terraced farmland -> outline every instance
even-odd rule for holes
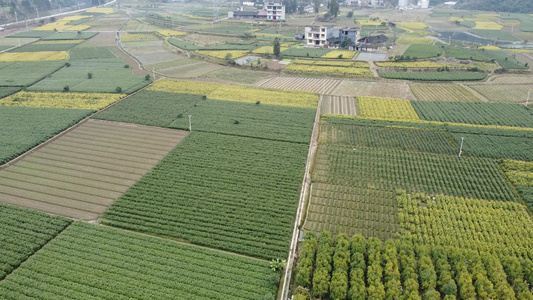
[[[356,97],[361,96],[405,99],[414,100],[415,98],[410,89],[409,84],[402,82],[366,82],[347,80],[343,80],[331,93],[332,95]]]
[[[492,102],[501,102],[510,103],[525,104],[529,90],[533,93],[533,84],[531,84],[531,78],[528,84],[497,84],[491,85],[471,85],[470,87],[479,93]],[[530,101],[529,105],[533,105],[532,101]]]
[[[306,78],[302,77],[294,77],[277,76],[273,77],[269,77],[259,81],[255,85],[259,87],[279,89],[285,89],[306,91],[308,92],[320,94],[329,94],[343,81],[336,79]]]
[[[181,131],[91,120],[0,172],[0,202],[8,203],[44,211],[77,219],[94,220],[111,204],[150,169],[188,134]]]

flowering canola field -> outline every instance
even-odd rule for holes
[[[125,94],[103,93],[74,93],[52,92],[27,92],[23,91],[0,100],[0,106],[40,107],[49,108],[61,108],[78,109],[99,110],[113,103],[126,96]]]

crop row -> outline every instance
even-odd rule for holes
[[[116,58],[116,55],[111,52],[108,48],[104,47],[79,47],[70,51],[70,60],[97,59],[101,59]]]
[[[449,246],[460,247],[487,252],[497,255],[510,255],[529,258],[533,257],[533,225],[525,208],[522,204],[510,202],[479,200],[440,195],[432,196],[421,194],[410,195],[403,193],[397,197],[398,215],[403,233],[400,238],[419,244]]]
[[[426,84],[411,84],[410,87],[412,92],[418,100],[429,101],[440,101],[463,102],[480,102],[481,100],[474,95],[468,90],[466,88],[459,85],[448,85]]]
[[[353,186],[342,186],[329,184],[316,181],[313,185],[308,212],[305,223],[304,229],[316,232],[327,230],[335,234],[346,233],[351,235],[359,233],[369,237],[377,237],[383,240],[393,237],[398,228],[398,224],[394,194],[392,191],[385,190],[378,188],[373,188]]]
[[[380,76],[384,78],[391,79],[415,80],[420,81],[473,81],[482,80],[487,77],[487,73],[465,72],[379,72]]]
[[[394,119],[415,120],[419,120],[419,116],[411,104],[412,103],[408,100],[371,97],[358,97],[357,99],[361,116],[366,117],[382,119]]]
[[[31,210],[17,207],[0,203],[0,230],[2,233],[2,242],[0,245],[0,251],[3,255],[0,255],[0,279],[2,279],[8,274],[12,272],[19,264],[25,260],[70,224],[70,220],[64,218],[52,216]]]
[[[331,76],[342,75],[355,76],[372,77],[372,72],[367,68],[341,67],[330,66],[308,65],[302,65],[293,63],[288,66],[284,69],[285,72],[296,73],[322,74]]]
[[[269,259],[285,256],[291,233],[291,226],[299,193],[299,188],[307,150],[306,145],[208,133],[193,133],[127,192],[115,202],[104,216],[104,222],[116,226],[183,239],[191,242]]]
[[[160,39],[154,34],[152,33],[127,33],[125,34],[121,34],[120,37],[121,42],[132,42],[151,41],[156,41]]]
[[[503,160],[500,166],[505,173],[508,179],[514,184],[522,198],[528,207],[533,211],[533,163],[531,158],[529,162],[518,161],[508,160]]]
[[[78,109],[99,110],[117,101],[126,95],[122,94],[96,93],[71,93],[37,92],[24,92],[24,91],[0,100],[0,106],[11,106],[34,107],[63,108]]]
[[[414,245],[409,242],[388,240],[385,244],[374,238],[366,239],[361,235],[355,235],[350,240],[343,234],[336,236],[334,244],[330,232],[321,232],[319,240],[314,234],[307,234],[302,244],[302,252],[296,268],[295,285],[299,287],[293,291],[295,300],[312,299],[317,296],[323,299],[448,299],[473,299],[477,298],[508,299],[529,299],[533,296],[528,287],[533,280],[533,262],[528,259],[510,256],[499,257],[494,255],[452,247]]]
[[[381,149],[357,148],[342,146],[320,145],[314,173],[317,179],[322,181],[340,185],[370,184],[378,182],[391,189],[404,189],[414,192],[425,192],[491,200],[518,201],[517,195],[491,159],[471,157],[464,157],[459,161],[455,155],[424,153],[417,153],[404,151]]]
[[[191,299],[249,299],[260,298],[273,293],[273,285],[267,280],[275,274],[268,267],[267,262],[247,258],[194,246],[82,223],[75,223],[30,259],[7,279],[0,283],[0,295],[4,298],[36,297],[44,299],[70,298],[87,299],[103,298],[124,299],[184,298]],[[20,284],[27,288],[19,289]]]
[[[212,50],[214,51],[206,50],[197,50],[196,53],[221,59],[224,59],[228,57],[233,59],[238,58],[245,56],[248,52],[249,51],[241,50]]]
[[[12,159],[76,123],[84,117],[93,112],[89,110],[65,109],[41,108],[17,107],[6,107],[0,106],[0,136],[1,143],[0,146],[0,163],[4,163]]]
[[[486,125],[516,126],[521,127],[533,127],[533,112],[519,105],[504,103],[461,102],[416,101],[412,101],[412,105],[420,118],[425,120],[432,121]]]
[[[352,51],[344,50],[334,50],[330,52],[321,57],[323,58],[342,59],[351,59],[355,56],[356,52]]]
[[[150,87],[149,90],[200,95],[206,95],[208,98],[213,99],[255,103],[258,101],[263,104],[269,104],[291,106],[299,107],[316,108],[318,101],[318,97],[311,93],[299,91],[285,91],[239,86],[203,82],[183,81],[160,80]]]
[[[368,68],[369,66],[367,62],[355,61],[348,61],[326,60],[313,60],[297,59],[292,62],[295,64],[305,65],[326,66],[345,67],[364,68]]]
[[[319,142],[322,144],[345,146],[378,148],[392,149],[421,152],[442,153],[455,154],[458,150],[458,145],[451,142],[451,136],[444,131],[431,130],[420,128],[406,128],[390,126],[388,127],[368,126],[352,124],[337,124],[328,122],[323,119],[320,126],[320,137]]]
[[[406,37],[399,37],[396,41],[396,43],[403,44],[415,44],[426,45],[430,45],[434,44],[435,40],[430,38],[426,38]]]

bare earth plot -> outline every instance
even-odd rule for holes
[[[332,79],[311,78],[299,77],[283,77],[279,76],[277,77],[273,77],[267,78],[256,83],[256,86],[268,88],[283,89],[299,90],[306,91],[314,93],[319,93],[330,94],[339,84],[342,80]]]
[[[474,95],[466,88],[462,86],[456,85],[432,84],[412,84],[410,85],[412,93],[416,96],[417,100],[430,101],[441,101],[464,102],[480,102],[481,100]]]
[[[331,94],[333,95],[358,97],[359,96],[379,97],[388,98],[396,98],[414,100],[415,98],[410,89],[409,85],[405,82],[386,82],[382,81],[378,82],[366,81],[359,81],[343,80]]]
[[[94,220],[111,204],[148,171],[186,136],[188,132],[146,126],[95,120],[91,120],[0,172],[0,202],[22,206],[77,219]]]
[[[329,114],[342,115],[357,116],[357,103],[354,97],[338,96],[325,96],[322,102],[321,114]]]
[[[469,87],[481,94],[491,102],[499,102],[512,103],[525,104],[529,90],[533,92],[533,84],[517,84],[513,85],[507,84],[498,84],[490,85],[486,84],[484,85],[472,85]],[[531,105],[531,98],[529,102]]]

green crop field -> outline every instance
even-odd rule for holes
[[[10,95],[15,93],[21,90],[17,87],[0,87],[0,98],[3,98]]]
[[[117,87],[121,88],[120,93],[132,93],[139,89],[144,87],[151,82],[142,77],[137,77],[133,75],[131,69],[124,67],[124,62],[119,59],[104,59],[96,61],[89,60],[85,61],[82,60],[72,61],[70,66],[62,69],[51,76],[28,88],[28,90],[35,91],[62,91],[68,86],[70,91],[75,92],[117,92]],[[92,73],[92,78],[88,78],[88,73]]]
[[[60,43],[56,44],[31,44],[16,48],[10,51],[11,52],[28,52],[49,51],[66,51],[78,45],[78,43]]]
[[[180,117],[175,119],[170,125],[171,128],[188,129],[189,125],[187,115],[192,115],[192,120],[194,131],[201,131],[227,134],[301,143],[309,143],[312,127],[316,112],[316,109],[249,103],[235,102],[216,100],[202,100]]]
[[[449,58],[464,59],[469,59],[479,61],[487,62],[491,61],[491,58],[487,55],[483,51],[475,49],[469,49],[457,47],[449,46],[444,46],[445,56]]]
[[[187,138],[134,186],[113,204],[105,214],[102,221],[106,224],[129,229],[182,239],[195,243],[268,259],[285,257],[291,235],[295,209],[298,201],[301,180],[305,164],[307,145],[193,131]]]
[[[391,79],[415,80],[418,81],[473,81],[482,80],[486,78],[487,74],[483,73],[469,72],[379,72],[379,75],[384,78]]]
[[[84,223],[76,222],[68,228],[4,280],[0,282],[0,299],[24,299],[32,297],[43,299],[132,299],[161,299],[169,297],[175,299],[259,299],[275,292],[275,287],[269,280],[273,273],[267,262],[166,240]]]
[[[95,118],[105,120],[140,124],[153,126],[168,127],[180,116],[186,118],[186,112],[203,98],[198,95],[193,95],[181,94],[153,91],[143,91],[117,104],[113,107],[96,115]]]
[[[45,36],[43,39],[44,40],[87,40],[97,35],[99,33],[97,32],[79,32],[81,33],[75,32],[59,32],[54,34]]]
[[[528,67],[522,62],[513,57],[514,56],[504,51],[496,50],[485,50],[485,51],[490,58],[495,60],[502,68],[509,69],[528,69]]]
[[[384,244],[376,238],[365,239],[360,233],[350,239],[344,234],[336,236],[334,240],[328,231],[323,231],[318,238],[315,234],[307,234],[302,244],[302,248],[296,268],[295,283],[302,287],[295,291],[295,300],[306,299],[310,296],[323,298],[330,294],[332,299],[380,299],[386,296],[390,299],[400,299],[404,296],[414,299],[463,299],[491,298],[504,299],[527,299],[533,296],[529,290],[529,283],[533,281],[533,262],[528,258],[500,256],[464,249],[464,243],[452,248],[449,244],[424,246],[415,244],[410,240],[389,240]],[[429,228],[428,214],[424,208],[407,206],[413,211],[421,213],[408,215],[413,222],[420,216],[419,221],[409,228],[428,229],[418,236],[436,231],[435,227]],[[447,216],[449,211],[439,211],[440,207],[431,210],[431,217]],[[491,209],[491,213],[507,212],[506,217],[512,214],[504,207]],[[450,228],[437,223],[444,233],[451,232]],[[491,216],[499,221],[490,224],[499,224],[505,217]],[[460,223],[456,230],[460,232],[465,232]],[[433,240],[428,238],[417,242],[428,243]],[[481,219],[476,225],[482,224],[480,228],[487,227]],[[468,244],[478,242],[471,239],[463,241]],[[452,240],[453,244],[457,244],[458,240]],[[474,206],[479,211],[487,212]],[[487,236],[493,236],[491,231]]]
[[[517,201],[517,196],[491,159],[468,157],[458,160],[456,155],[451,155],[427,153],[417,153],[398,150],[378,149],[370,151],[366,148],[357,148],[342,146],[322,145],[319,146],[314,175],[317,180],[322,180],[339,185],[355,185],[379,183],[390,189],[404,189],[414,192],[423,192],[435,194],[443,194],[491,200]],[[466,182],[460,178],[470,178]]]
[[[421,128],[405,128],[389,126],[388,127],[364,123],[356,120],[352,122],[343,124],[341,118],[323,118],[320,129],[321,132],[319,142],[323,144],[350,147],[366,147],[402,150],[420,152],[442,153],[455,154],[458,145],[451,141],[450,137],[446,132]]]
[[[181,49],[186,50],[192,50],[190,51],[199,50],[203,48],[201,47],[189,42],[188,42],[174,38],[169,38],[168,41],[170,44]]]
[[[60,61],[38,61],[34,62],[0,62],[0,86],[20,86],[18,87],[28,86],[55,72],[64,66],[66,62]]]
[[[507,136],[503,135],[476,134],[460,133],[452,133],[455,140],[460,143],[462,137],[464,137],[464,141],[463,152],[465,155],[495,158],[504,158],[528,161],[533,161],[533,154],[530,150],[533,142],[533,135],[531,134],[524,136],[515,136],[511,135]]]
[[[42,38],[54,34],[54,32],[52,31],[23,31],[21,32],[15,33],[8,36],[6,37],[9,38]]]
[[[501,102],[516,103],[525,104],[527,97],[529,91],[533,91],[533,84],[519,84],[491,84],[489,85],[471,85],[470,87],[479,93],[492,102]],[[530,101],[529,106],[533,105],[533,101]]]
[[[0,280],[10,273],[29,257],[33,254],[70,224],[71,221],[65,218],[45,214],[36,211],[0,203],[0,226],[2,230],[0,249],[1,254],[0,259]]]
[[[413,59],[420,59],[436,57],[441,56],[443,52],[442,48],[436,46],[430,45],[422,45],[412,44],[414,45],[410,45],[408,49],[404,52],[403,56],[406,57],[408,56]]]
[[[17,107],[8,107],[0,106],[0,136],[1,143],[0,146],[0,164],[4,163],[23,153],[72,125],[73,125],[93,111],[89,110],[65,109],[41,108]]]
[[[104,47],[85,47],[81,48],[75,48],[70,51],[70,59],[73,60],[98,59],[109,59],[116,58],[116,55],[111,52],[108,48]]]
[[[498,41],[518,41],[518,39],[511,34],[502,30],[496,30],[476,29],[472,29],[471,32],[476,35],[486,38],[491,39]]]
[[[533,127],[533,112],[519,105],[504,103],[488,103],[466,102],[441,102],[419,101],[414,101],[411,103],[421,119],[425,120],[458,123],[486,125],[516,126],[521,127]]]
[[[464,87],[457,85],[448,85],[426,84],[411,84],[410,87],[411,91],[415,96],[417,100],[432,101],[440,101],[463,102],[478,102],[482,101]]]

